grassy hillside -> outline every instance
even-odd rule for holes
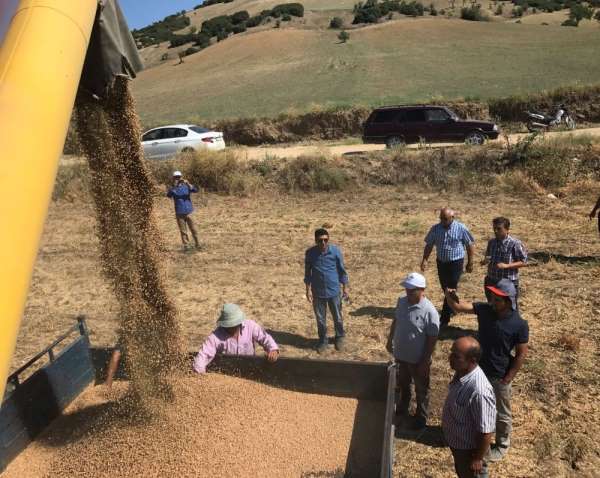
[[[272,115],[288,110],[305,111],[315,105],[326,107],[351,104],[372,105],[426,100],[432,97],[491,97],[531,92],[577,82],[594,83],[600,75],[600,62],[597,57],[600,29],[583,29],[498,22],[485,23],[435,18],[399,20],[352,31],[348,44],[339,44],[333,31],[290,28],[273,29],[238,35],[187,58],[184,64],[176,66],[169,62],[141,73],[134,83],[134,90],[142,120],[146,127],[166,122],[198,121],[229,117]]]

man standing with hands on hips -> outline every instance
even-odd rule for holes
[[[436,249],[438,277],[443,291],[447,288],[456,289],[463,271],[465,248],[467,256],[466,272],[470,273],[473,269],[474,239],[466,226],[454,219],[455,214],[452,209],[445,207],[440,211],[440,222],[432,227],[425,238],[425,246],[421,263],[421,272],[426,270],[428,259],[435,245]],[[444,326],[448,324],[453,313],[446,300],[444,300],[442,312],[439,325]]]
[[[328,345],[326,311],[328,307],[333,318],[335,333],[335,348],[338,352],[343,350],[345,337],[342,315],[342,307],[340,289],[344,298],[348,300],[348,276],[345,268],[341,250],[336,246],[329,243],[329,234],[326,229],[320,228],[315,231],[315,239],[316,245],[308,249],[305,254],[305,269],[304,282],[306,286],[306,299],[312,303],[317,323],[319,342],[317,348],[318,353],[326,352]]]

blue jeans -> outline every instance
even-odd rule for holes
[[[463,271],[463,259],[459,259],[451,262],[445,262],[437,261],[437,265],[439,281],[442,289],[450,288],[453,289],[457,289],[459,281]],[[454,313],[447,302],[447,301],[444,297],[444,301],[440,321],[441,324],[448,324],[450,318]]]
[[[341,297],[337,296],[329,298],[320,298],[313,295],[313,307],[316,318],[320,345],[328,343],[327,333],[326,312],[328,306],[333,318],[336,339],[344,337],[344,332],[342,314],[342,308]]]

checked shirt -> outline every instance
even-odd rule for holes
[[[505,278],[514,281],[518,280],[518,269],[498,269],[495,264],[502,263],[507,264],[520,261],[527,262],[527,252],[525,247],[520,240],[509,235],[503,240],[491,239],[488,243],[485,255],[491,258],[488,266],[488,270],[487,274],[490,278],[499,280]]]

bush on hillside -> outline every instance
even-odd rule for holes
[[[349,40],[350,36],[350,34],[344,30],[342,30],[337,36],[341,43],[345,43]]]
[[[219,31],[217,34],[217,42],[220,42],[228,38],[229,34],[227,31]]]
[[[245,23],[241,23],[243,24],[234,25],[232,32],[235,34],[238,34],[246,31],[247,30],[246,25]]]
[[[354,5],[354,15],[353,24],[368,23],[377,23],[379,19],[393,12],[397,12],[404,15],[411,16],[423,16],[425,9],[422,3],[418,1],[405,2],[404,0],[384,0],[380,2],[377,0],[368,0],[364,3],[360,2]]]
[[[195,47],[191,47],[184,50],[184,56],[188,56],[199,52],[201,51],[201,48]]]
[[[574,27],[578,27],[579,22],[580,21],[574,18],[569,18],[567,19],[561,23],[561,26]]]
[[[276,5],[271,12],[271,16],[277,18],[286,14],[291,16],[302,17],[304,16],[304,6],[299,3],[288,3],[284,4]]]
[[[437,9],[436,9],[434,4],[432,3],[431,2],[429,9],[430,15],[433,16],[437,16],[438,14]]]
[[[570,9],[569,18],[577,20],[577,23],[583,19],[591,19],[593,15],[593,9],[587,5],[577,4],[571,4]]]
[[[246,23],[247,28],[253,28],[260,25],[262,22],[264,18],[260,15],[256,15],[256,16],[251,17]]]
[[[245,11],[239,11],[233,14],[229,17],[232,24],[235,25],[246,22],[250,17],[249,13],[248,12],[244,10]]]
[[[465,7],[461,9],[461,19],[469,21],[489,21],[489,19],[482,11],[480,5],[473,5],[475,6]]]
[[[342,28],[343,24],[343,19],[340,17],[333,17],[330,22],[329,27],[329,28],[334,29],[338,29]]]
[[[503,4],[499,3],[494,13],[496,16],[500,16],[503,15]]]
[[[201,32],[211,37],[216,36],[220,33],[224,32],[228,33],[233,31],[233,25],[229,16],[225,15],[222,15],[208,20],[204,21],[201,26]]]
[[[292,18],[289,14],[285,14],[281,16],[281,21],[288,22],[292,20]]]
[[[145,47],[151,45],[170,40],[174,33],[173,32],[184,29],[191,24],[189,17],[178,13],[179,14],[170,15],[159,21],[153,23],[149,26],[139,29],[132,30],[132,35],[136,42]]]

